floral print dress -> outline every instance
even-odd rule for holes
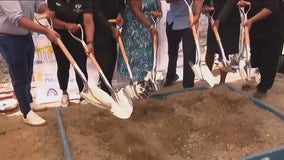
[[[153,66],[153,44],[151,36],[149,27],[141,23],[136,17],[131,10],[127,3],[124,11],[124,15],[125,23],[122,29],[122,36],[126,51],[128,55],[130,68],[133,74],[133,78],[138,81],[144,80],[145,70],[151,71]],[[159,2],[159,0],[142,0],[142,10],[147,19],[152,23],[154,23],[151,17],[151,11],[157,10]],[[126,65],[121,54],[119,54],[118,59],[118,68],[120,75],[123,79],[127,79],[129,77],[129,73],[127,69]]]

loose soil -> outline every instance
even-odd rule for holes
[[[60,109],[74,160],[205,160],[225,160],[234,159],[279,147],[284,145],[284,122],[270,112],[264,110],[253,104],[247,95],[251,95],[255,90],[249,91],[248,94],[241,94],[235,91],[231,91],[225,86],[221,86],[214,88],[200,91],[198,90],[173,94],[161,99],[147,99],[134,102],[134,110],[130,119],[126,120],[121,120],[116,118],[108,112],[94,107],[90,105],[78,105],[74,103],[69,107]],[[55,109],[50,107],[47,111],[38,113],[48,121],[47,126],[37,127],[33,127],[27,126],[22,123],[21,116],[13,116],[13,113],[5,114],[0,115],[0,140],[1,160],[26,160],[30,159],[41,160],[55,160],[64,159],[56,121]],[[268,93],[267,97],[262,100],[272,106],[277,105],[276,110],[283,111],[281,100],[284,94],[282,74],[278,74],[274,86]],[[181,88],[181,83],[176,83],[175,85],[167,88],[163,88],[162,91],[166,91]],[[237,81],[230,83],[240,89],[241,83]]]

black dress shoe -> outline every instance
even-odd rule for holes
[[[173,79],[166,79],[166,81],[164,85],[164,87],[167,87],[172,85],[173,83],[174,82],[178,80],[179,79],[179,75],[178,77],[177,73]]]

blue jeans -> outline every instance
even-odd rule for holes
[[[33,71],[33,67],[34,53],[35,50],[33,40],[31,34],[27,34],[29,35],[17,36],[12,35],[6,36],[0,36],[0,52],[8,64],[10,76],[12,81],[13,88],[19,104],[20,109],[24,116],[31,110],[30,105],[32,101],[32,96],[30,92],[31,90],[31,83]]]

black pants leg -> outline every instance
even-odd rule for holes
[[[194,73],[189,64],[189,62],[195,62],[196,54],[196,48],[195,43],[192,32],[190,28],[186,28],[186,29],[181,30],[182,34],[183,52],[183,87],[186,88],[193,87],[194,85],[194,77],[195,77]]]
[[[281,55],[283,46],[283,38],[281,37],[264,37],[262,38],[258,38],[252,39],[251,43],[252,53],[252,62],[255,66],[259,67],[259,69],[261,76],[261,80],[258,86],[259,91],[265,91],[271,88],[273,85],[277,70],[277,66],[279,57]]]
[[[172,30],[173,24],[173,23],[171,24],[166,24],[166,32],[168,44],[168,56],[169,60],[168,62],[167,77],[166,77],[168,81],[172,81],[174,78],[176,74],[177,61],[178,55],[179,44],[181,41],[181,32],[178,30]]]
[[[109,47],[97,50],[96,49],[95,56],[98,62],[102,69],[102,70],[106,77],[109,83],[113,82],[112,81],[113,76],[116,62],[117,56],[117,47],[116,43],[113,39],[108,43],[110,43]],[[110,92],[103,80],[100,77],[101,85],[101,89],[110,94]]]

